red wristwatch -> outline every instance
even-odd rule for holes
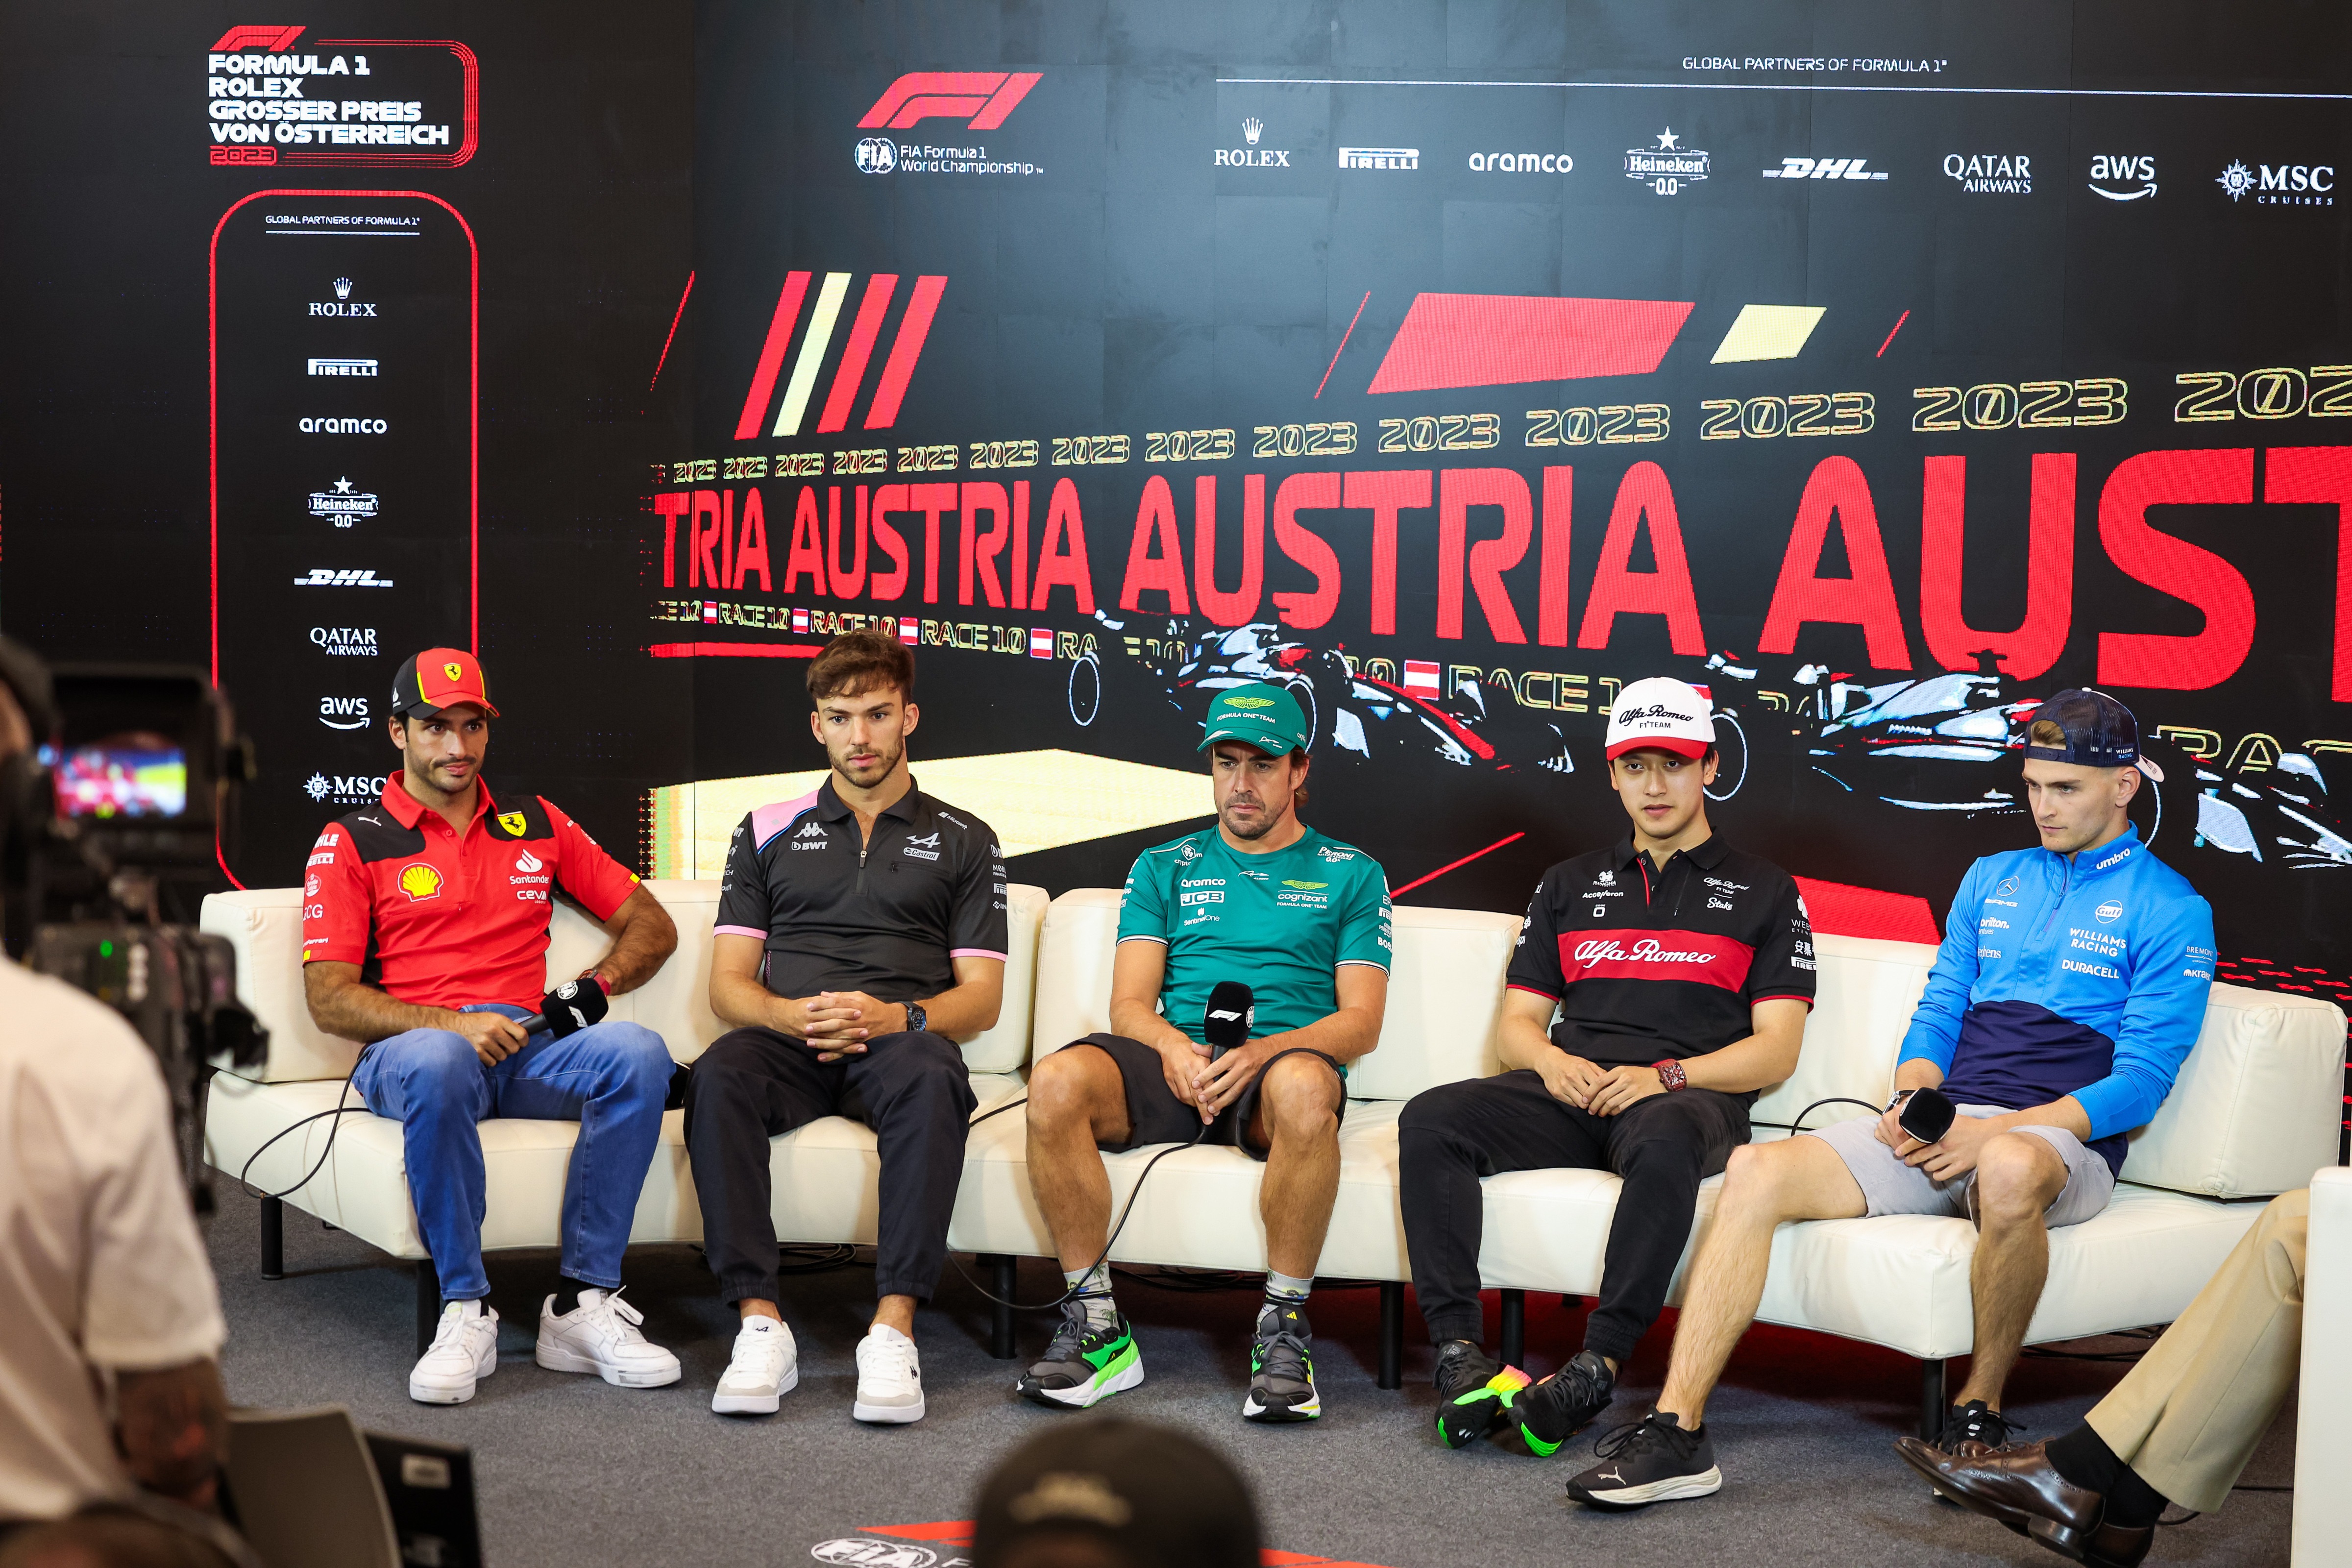
[[[1680,1090],[1687,1087],[1687,1079],[1683,1064],[1676,1059],[1667,1058],[1652,1064],[1658,1076],[1664,1089],[1668,1091]]]

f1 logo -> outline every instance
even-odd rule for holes
[[[236,26],[229,28],[214,45],[210,53],[227,53],[259,47],[274,52],[282,52],[293,44],[305,30],[304,26]]]
[[[969,118],[969,128],[974,131],[996,130],[1043,74],[1038,72],[914,72],[897,79],[858,122],[859,128],[908,129],[926,118]]]

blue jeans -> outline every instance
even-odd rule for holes
[[[673,1064],[660,1036],[635,1023],[607,1020],[559,1039],[550,1030],[533,1034],[523,1050],[486,1067],[464,1037],[447,1030],[417,1029],[385,1038],[366,1051],[351,1079],[372,1112],[403,1122],[405,1165],[418,1222],[446,1300],[484,1299],[490,1292],[480,1249],[480,1228],[486,1211],[486,1177],[477,1122],[492,1116],[579,1121],[581,1130],[572,1153],[562,1206],[561,1268],[564,1276],[604,1289],[616,1288],[637,1199],[657,1143]],[[520,1019],[526,1010],[495,1004],[462,1009],[496,1011]]]

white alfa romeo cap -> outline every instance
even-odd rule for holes
[[[1622,689],[1614,700],[1606,731],[1606,754],[1611,761],[1630,751],[1654,746],[1689,758],[1701,757],[1716,739],[1708,696],[1692,685],[1672,678],[1657,677],[1634,681]]]

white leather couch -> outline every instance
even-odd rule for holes
[[[2260,1199],[2305,1184],[2336,1157],[2345,1046],[2344,1014],[2315,999],[2215,985],[2200,1039],[2158,1119],[2135,1137],[2114,1205],[2094,1221],[2053,1234],[2049,1281],[2028,1337],[2042,1342],[2172,1320],[2259,1213]],[[1397,1386],[1407,1265],[1397,1199],[1396,1121],[1403,1101],[1429,1086],[1497,1070],[1492,1035],[1518,915],[1400,907],[1391,989],[1380,1047],[1354,1067],[1342,1132],[1341,1186],[1319,1273],[1381,1281],[1381,1384]],[[1779,1235],[1760,1315],[1767,1321],[1883,1344],[1921,1360],[1923,1423],[1942,1414],[1943,1360],[1969,1351],[1971,1226],[1958,1219],[1895,1218],[1791,1225]],[[336,1100],[357,1048],[312,1029],[300,996],[298,893],[284,889],[208,899],[203,922],[238,947],[240,993],[273,1032],[268,1062],[251,1078],[215,1077],[207,1123],[207,1158],[233,1176],[268,1136]],[[1004,1011],[996,1028],[964,1048],[983,1111],[1014,1099],[1032,1055],[1106,1027],[1118,893],[1078,889],[1047,904],[1043,890],[1015,884]],[[1796,1074],[1757,1102],[1758,1137],[1780,1136],[1809,1103],[1834,1094],[1883,1102],[1898,1043],[1934,954],[1930,946],[1821,935],[1820,994]],[[1594,1294],[1620,1182],[1603,1172],[1549,1171],[1503,1174],[1486,1181],[1484,1282],[1504,1291],[1506,1351],[1514,1358],[1525,1290]],[[1162,1159],[1112,1251],[1127,1263],[1256,1270],[1265,1267],[1256,1192],[1263,1167],[1235,1149],[1198,1147]],[[784,1242],[873,1242],[876,1142],[864,1126],[828,1118],[774,1142],[774,1219]],[[400,1258],[419,1259],[419,1312],[430,1312],[432,1279],[407,1194],[398,1126],[363,1114],[349,1116],[324,1170],[288,1201]],[[949,1242],[992,1262],[999,1294],[1010,1294],[1011,1258],[1052,1252],[1024,1168],[1024,1110],[1014,1107],[974,1127]],[[489,1185],[485,1248],[553,1247],[572,1124],[493,1120],[482,1128]],[[706,1004],[715,882],[647,882],[678,922],[681,948],[658,977],[614,1009],[661,1032],[677,1058],[689,1061],[723,1029]],[[677,1113],[672,1113],[638,1208],[634,1240],[698,1241],[701,1230]],[[329,1120],[288,1135],[254,1163],[250,1180],[267,1191],[290,1186],[320,1156]],[[574,913],[558,910],[550,975],[575,973],[601,952],[602,934]],[[1105,1157],[1122,1205],[1150,1151]],[[265,1205],[265,1274],[276,1271],[278,1205]],[[1719,1177],[1703,1188],[1693,1247],[1709,1220]],[[994,1351],[1012,1354],[1010,1312],[998,1313]],[[1834,1104],[1813,1112],[1809,1126],[1861,1111]]]

